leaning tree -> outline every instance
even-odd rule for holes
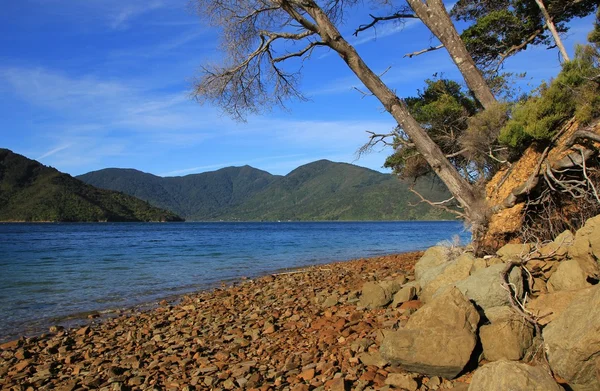
[[[365,62],[350,43],[343,37],[338,28],[348,7],[354,5],[356,1],[325,0],[249,0],[243,1],[221,0],[194,0],[198,13],[207,22],[221,29],[221,47],[226,55],[222,64],[203,65],[202,73],[195,86],[194,96],[201,102],[208,100],[217,104],[234,118],[243,119],[249,113],[256,113],[275,105],[283,105],[288,98],[304,98],[298,87],[298,73],[290,71],[283,63],[294,58],[307,59],[316,48],[326,47],[334,51],[395,120],[417,151],[447,187],[462,209],[462,215],[472,226],[474,236],[478,235],[484,226],[486,212],[481,195],[474,186],[462,176],[446,155],[411,114],[404,100],[397,96]],[[440,0],[431,0],[430,4],[443,5]],[[291,52],[290,47],[300,48]],[[430,23],[438,23],[432,19]]]

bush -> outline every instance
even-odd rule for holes
[[[599,92],[600,70],[598,66],[600,55],[596,47],[589,46],[579,46],[574,60],[564,64],[562,71],[549,85],[543,83],[536,93],[527,100],[514,106],[511,118],[500,132],[499,141],[514,148],[525,149],[533,140],[550,140],[560,128],[565,121],[575,116],[578,121],[583,124],[600,114],[600,103]]]

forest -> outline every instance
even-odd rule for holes
[[[387,134],[372,133],[360,153],[366,153],[375,146],[389,146],[390,155],[384,164],[404,180],[430,176],[441,180],[453,196],[444,202],[423,201],[453,213],[466,222],[472,230],[475,247],[481,253],[492,251],[509,242],[550,240],[565,229],[578,230],[587,218],[600,213],[598,158],[599,136],[597,122],[600,106],[598,62],[600,35],[596,1],[521,0],[489,1],[459,0],[449,10],[442,0],[373,1],[368,3],[372,10],[354,30],[356,36],[383,24],[418,20],[426,26],[438,43],[408,56],[426,55],[432,50],[446,50],[462,76],[462,81],[435,77],[424,81],[424,87],[416,96],[400,97],[374,72],[340,31],[346,22],[344,15],[360,3],[355,1],[276,0],[254,0],[234,3],[226,0],[194,0],[194,5],[203,21],[220,29],[223,61],[217,64],[202,64],[202,72],[194,84],[194,97],[201,103],[214,102],[235,119],[244,120],[248,114],[263,113],[292,99],[305,99],[300,87],[302,63],[294,60],[309,60],[314,51],[328,49],[341,57],[340,67],[348,67],[362,83],[366,95],[379,101],[387,115],[391,115],[398,125]],[[511,83],[521,75],[503,71],[505,60],[535,45],[557,51],[561,55],[562,71],[556,77],[523,94],[517,94]],[[589,43],[576,48],[572,59],[560,39],[576,20],[596,14],[596,22],[590,26]]]

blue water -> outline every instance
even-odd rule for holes
[[[459,234],[465,242],[469,237],[460,222],[309,222],[303,223],[175,223],[163,224],[141,223],[65,224],[0,224],[0,341],[20,335],[40,332],[71,315],[114,308],[124,308],[170,296],[213,287],[220,282],[243,277],[252,277],[278,270],[334,261],[424,249]]]

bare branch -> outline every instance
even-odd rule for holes
[[[447,158],[452,158],[457,157],[467,152],[468,152],[468,148],[464,148],[460,150],[451,154],[446,155]]]
[[[418,55],[437,50],[444,48],[444,46],[445,45],[441,44],[437,46],[432,46],[428,48],[424,49],[414,52],[405,54],[403,57],[406,57],[411,58]]]
[[[498,71],[505,60],[512,55],[524,48],[533,41],[541,34],[546,30],[542,28],[537,30],[527,38],[521,43],[517,45],[514,45],[504,52],[500,54],[498,62],[495,67],[495,71]]]
[[[466,218],[465,214],[460,212],[455,209],[450,208],[445,205],[453,201],[454,197],[448,199],[443,201],[435,202],[428,200],[425,198],[418,192],[414,189],[414,184],[408,189],[420,198],[420,203],[424,203],[428,204],[433,207],[437,208],[442,209],[448,212],[456,215],[460,218]],[[415,205],[410,205],[413,206]]]
[[[300,57],[304,56],[307,52],[312,51],[315,47],[320,46],[325,46],[325,43],[324,43],[320,41],[314,41],[309,44],[304,48],[296,52],[289,53],[285,55],[274,58],[273,57],[273,62],[276,63],[280,62],[293,57]]]
[[[383,21],[387,21],[401,19],[412,19],[417,18],[416,14],[400,11],[388,16],[378,17],[373,15],[369,15],[372,19],[371,23],[361,25],[357,28],[353,34],[354,36],[358,36],[359,33],[373,27],[378,23]]]

